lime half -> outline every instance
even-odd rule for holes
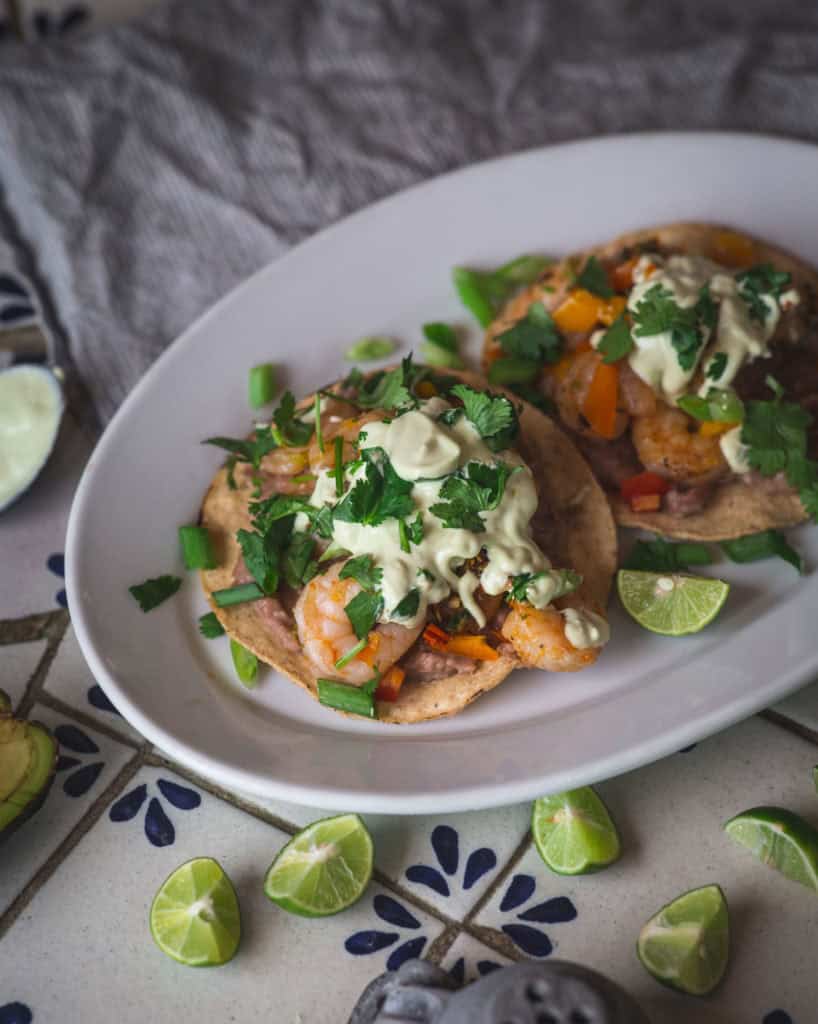
[[[644,925],[637,940],[637,953],[642,964],[655,979],[680,991],[694,995],[705,995],[714,989],[723,976],[727,965],[729,950],[728,908],[723,892],[718,885],[709,885],[685,893],[664,907]]]
[[[616,828],[605,806],[591,787],[583,787],[578,789],[541,798],[534,803],[532,815],[532,833],[537,850],[548,867],[559,874],[576,875],[599,869],[615,861],[620,855],[620,842]]]
[[[264,890],[267,897],[289,912],[310,917],[328,916],[346,909],[361,897],[371,878],[373,863],[373,844],[367,829],[358,815],[346,814],[317,821],[300,832],[281,850],[265,876]]]
[[[715,618],[726,600],[730,587],[725,581],[682,574],[665,574],[621,569],[617,575],[618,592],[623,605],[631,617],[645,628],[656,633],[676,637],[699,632]]]
[[[783,808],[771,807],[758,807],[743,812],[726,823],[725,830],[732,839],[746,847],[763,863],[779,871],[787,877],[818,892],[818,831],[799,816]]]
[[[229,879],[219,864],[211,858],[201,857],[182,864],[165,881],[154,898],[150,912],[150,927],[152,936],[161,950],[181,963],[196,967],[221,965],[232,959],[239,945],[241,930],[239,906],[235,891]]]

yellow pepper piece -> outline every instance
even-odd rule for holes
[[[737,425],[736,423],[731,423],[716,421],[703,421],[699,427],[699,433],[705,437],[715,437],[727,432]]]
[[[714,237],[709,253],[712,259],[728,266],[737,268],[750,266],[757,261],[756,243],[750,238],[735,231],[719,231]]]
[[[627,299],[623,296],[614,296],[610,299],[604,301],[599,313],[599,319],[603,325],[610,326],[624,311],[627,304]]]
[[[560,331],[570,333],[586,333],[592,331],[598,323],[609,325],[622,313],[626,305],[626,298],[617,295],[607,300],[581,288],[571,290],[552,316]]]

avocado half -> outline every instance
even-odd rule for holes
[[[58,751],[58,744],[48,729],[40,723],[17,719],[12,716],[10,698],[0,690],[0,843],[39,809],[45,800],[53,781]]]

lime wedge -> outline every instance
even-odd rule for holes
[[[373,844],[367,829],[358,815],[345,814],[316,821],[300,832],[281,850],[268,870],[264,883],[264,890],[267,897],[287,911],[307,917],[329,916],[344,910],[359,899],[369,883],[373,865]]]
[[[725,830],[732,839],[746,847],[763,863],[779,871],[787,877],[818,892],[818,831],[799,816],[783,808],[771,807],[757,807],[739,814],[726,823]]]
[[[620,856],[620,842],[616,828],[605,806],[591,787],[583,787],[578,789],[541,798],[534,803],[531,828],[536,847],[545,864],[558,874],[575,875],[599,869],[615,861]]]
[[[232,959],[239,944],[241,929],[238,900],[231,882],[219,864],[211,858],[201,857],[184,863],[169,876],[156,894],[150,910],[150,926],[152,937],[161,950],[181,963],[197,967],[221,965]]]
[[[676,637],[699,632],[715,618],[726,600],[730,588],[726,581],[680,574],[665,574],[621,569],[617,575],[618,592],[624,608],[643,627],[656,633]]]
[[[655,979],[680,991],[694,995],[705,995],[714,989],[722,977],[727,965],[729,950],[728,908],[723,892],[718,885],[709,885],[685,893],[664,907],[643,926],[637,942],[637,954],[643,965]]]

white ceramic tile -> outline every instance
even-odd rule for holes
[[[441,966],[448,971],[461,983],[468,983],[512,962],[509,958],[503,956],[465,932],[461,932],[450,947],[441,962]]]
[[[25,39],[32,41],[46,42],[85,31],[99,25],[127,20],[140,14],[155,5],[156,0],[17,0],[20,11]]]
[[[90,445],[70,416],[66,415],[56,447],[42,473],[25,495],[2,514],[2,546],[4,552],[14,552],[14,559],[5,565],[0,578],[0,618],[19,618],[29,614],[58,609],[64,603],[64,584],[62,558],[68,514],[72,497],[90,451]]]
[[[41,722],[51,729],[60,743],[60,758],[52,787],[42,808],[4,843],[0,851],[0,913],[7,907],[72,830],[99,795],[134,754],[132,750],[41,705],[34,705],[30,718]]]
[[[809,728],[818,734],[818,681],[806,686],[781,702],[773,706],[772,710]]]
[[[530,896],[520,903],[508,896],[511,883],[504,885],[476,921],[512,936],[521,925],[534,932],[516,932],[517,942],[544,951],[545,944],[539,936],[547,935],[559,957],[581,961],[610,975],[635,994],[652,1020],[674,1024],[705,1019],[713,1024],[760,1023],[773,1009],[785,1009],[796,1023],[815,1019],[814,950],[818,937],[815,895],[766,868],[726,836],[721,828],[727,818],[754,805],[785,805],[818,824],[818,803],[811,779],[818,748],[757,717],[656,764],[598,786],[621,831],[624,853],[619,863],[597,874],[571,879],[550,874],[532,847],[513,872],[535,884]],[[731,967],[716,993],[701,1004],[665,989],[648,976],[635,958],[634,945],[641,925],[667,902],[688,889],[713,882],[721,884],[730,905],[732,936]],[[550,924],[548,918],[564,916],[568,905],[546,901],[569,900],[577,910],[576,920]],[[529,893],[531,882],[517,881],[517,898]]]
[[[0,646],[0,686],[11,698],[13,707],[16,708],[25,693],[27,685],[47,646],[46,640]]]
[[[94,679],[81,652],[73,628],[69,626],[47,675],[44,687],[49,693],[126,736],[136,743],[144,742],[143,737],[118,713]]]
[[[187,1021],[273,1020],[280,1024],[334,1024],[345,1020],[362,989],[408,941],[425,951],[442,926],[373,885],[357,905],[338,916],[312,920],[288,915],[266,899],[261,888],[265,869],[288,836],[161,769],[143,769],[23,912],[3,942],[3,977],[14,979],[14,991],[2,992],[29,1007],[37,1024],[62,1024],[67,1020],[109,1020],[114,1007],[118,1024],[165,1024]],[[241,905],[244,938],[236,958],[224,967],[208,970],[188,969],[163,955],[152,942],[147,925],[150,902],[165,877],[183,861],[204,854],[218,859],[236,885]],[[145,824],[150,819],[152,835],[170,839],[164,815],[174,824],[173,841],[159,847],[147,842]],[[345,946],[375,951],[353,956]],[[110,820],[125,817],[123,809],[136,812],[127,820]],[[172,801],[189,805],[183,811]],[[168,782],[182,789],[168,790]]]
[[[526,804],[486,811],[438,816],[419,816],[363,815],[375,842],[377,866],[388,876],[449,917],[460,920],[485,892],[493,879],[519,844],[529,827],[530,805]],[[288,822],[301,826],[336,812],[243,796],[248,802],[255,803]]]

